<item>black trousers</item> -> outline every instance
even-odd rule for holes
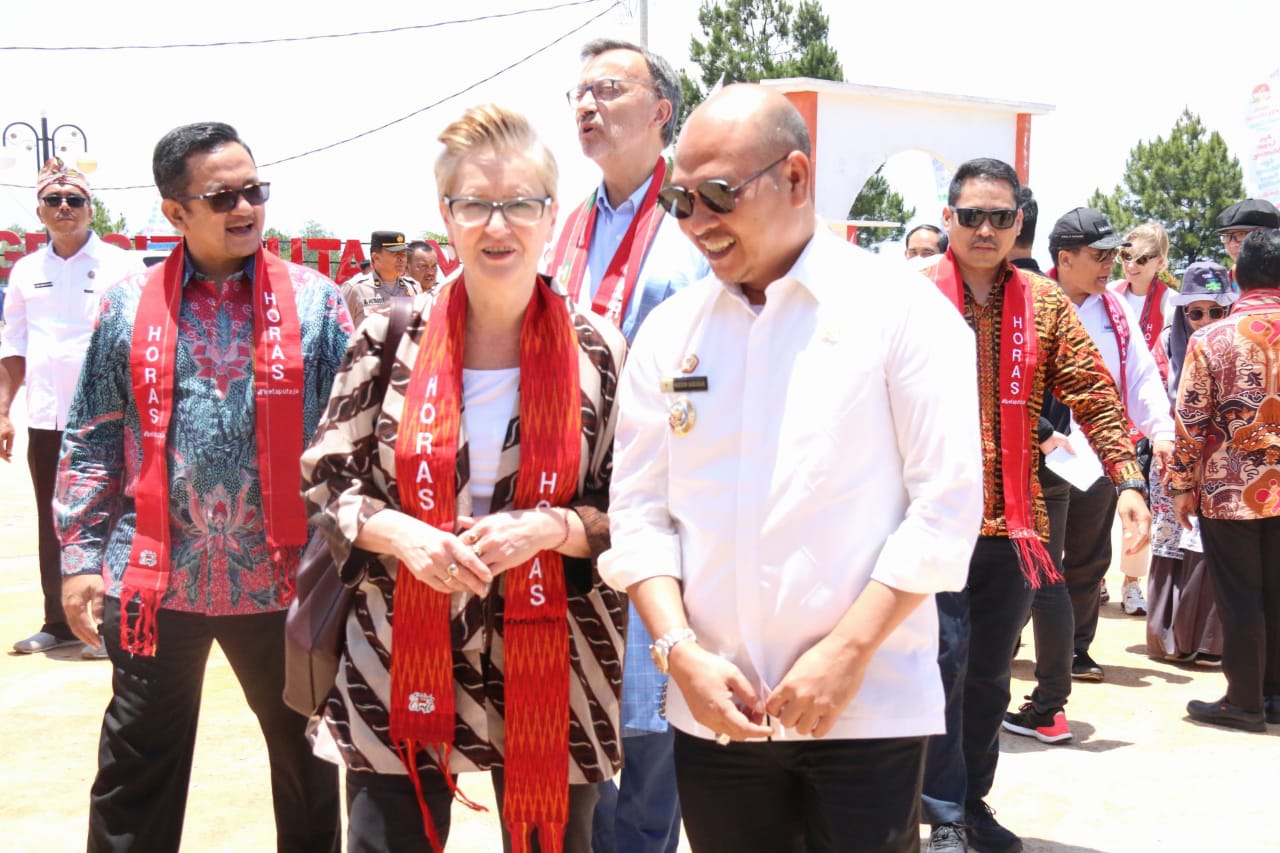
[[[346,778],[346,796],[348,812],[347,853],[434,853],[428,839],[414,786],[407,775],[348,771]],[[592,820],[598,795],[598,785],[569,785],[568,822],[565,829],[563,849],[565,853],[590,853]],[[442,845],[446,844],[451,824],[452,794],[439,774],[420,774],[423,796]],[[502,827],[503,851],[511,852],[511,840],[501,813],[505,786],[502,768],[495,768],[491,775],[499,810],[499,822]],[[532,834],[531,850],[538,853],[541,847],[536,830]]]
[[[1074,615],[1074,652],[1088,652],[1096,633],[1100,607],[1100,587],[1112,560],[1111,535],[1118,499],[1114,484],[1103,476],[1086,491],[1071,487],[1062,568]]]
[[[99,769],[91,790],[88,851],[177,852],[180,845],[206,661],[216,639],[231,666],[262,729],[268,753],[278,850],[304,853],[340,850],[340,816],[336,767],[313,756],[304,733],[307,720],[283,704],[282,695],[284,677],[283,612],[241,616],[212,617],[161,609],[157,617],[158,647],[155,657],[132,656],[120,649],[120,600],[106,599],[103,633],[113,666],[113,694],[104,716],[99,749]]]
[[[1280,518],[1256,520],[1221,520],[1201,517],[1200,524],[1215,601],[1221,621],[1223,641],[1222,666],[1227,682],[1227,701],[1249,711],[1261,711],[1263,697],[1280,696]]]
[[[29,428],[27,459],[32,480],[37,512],[38,554],[44,609],[44,621],[42,629],[63,636],[71,636],[61,601],[61,573],[60,548],[53,521],[52,504],[57,471],[57,466],[63,433],[59,430]]]
[[[1030,610],[1035,646],[1035,675],[1037,684],[1030,697],[1036,712],[1046,713],[1064,708],[1072,688],[1071,670],[1073,659],[1074,614],[1070,597],[1064,580],[1051,584],[1044,583],[1035,591]],[[1049,553],[1061,573],[1070,497],[1072,485],[1043,468],[1040,475],[1043,497],[1049,518],[1050,532]]]
[[[674,749],[677,781],[686,834],[694,853],[894,853],[919,850],[920,791],[923,775],[926,737],[880,739],[737,742],[725,745],[676,731]]]

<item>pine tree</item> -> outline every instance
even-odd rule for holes
[[[1088,204],[1104,212],[1118,231],[1123,232],[1147,220],[1159,221],[1167,230],[1171,240],[1170,267],[1176,271],[1198,260],[1225,261],[1226,255],[1214,231],[1215,217],[1226,207],[1244,197],[1243,175],[1238,159],[1231,155],[1224,140],[1216,131],[1208,132],[1198,116],[1184,109],[1167,139],[1160,137],[1148,142],[1140,142],[1131,150],[1122,181],[1108,196],[1096,189]]]

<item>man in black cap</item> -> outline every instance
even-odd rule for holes
[[[1162,471],[1172,457],[1174,429],[1164,385],[1138,323],[1125,300],[1107,289],[1118,249],[1129,245],[1099,210],[1077,207],[1056,221],[1048,245],[1055,264],[1049,275],[1058,280],[1119,388],[1132,438],[1144,434],[1151,438],[1155,471]],[[1078,680],[1101,681],[1104,673],[1088,652],[1097,628],[1100,603],[1099,586],[1111,563],[1111,529],[1117,502],[1117,491],[1109,479],[1101,476],[1087,491],[1071,487],[1062,564],[1074,615],[1074,658],[1070,675]],[[1145,480],[1137,480],[1132,486],[1146,492]]]
[[[1243,242],[1250,232],[1263,228],[1280,229],[1280,212],[1275,205],[1264,199],[1255,199],[1249,198],[1231,205],[1220,213],[1216,220],[1216,232],[1219,236],[1227,253],[1234,263],[1237,259]],[[1234,271],[1232,277],[1234,283]]]
[[[408,245],[402,232],[381,230],[372,232],[370,243],[372,270],[353,277],[344,285],[343,293],[354,324],[358,328],[369,308],[384,303],[391,297],[415,295],[418,291],[415,282],[406,276]]]

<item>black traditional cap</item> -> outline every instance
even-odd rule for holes
[[[1280,212],[1275,205],[1264,199],[1246,199],[1229,206],[1216,217],[1216,234],[1231,230],[1261,228],[1280,228]]]
[[[1102,212],[1092,208],[1078,207],[1064,215],[1056,222],[1049,236],[1050,252],[1055,255],[1059,249],[1076,247],[1082,245],[1101,250],[1108,250],[1131,245],[1120,236]]]
[[[393,231],[374,231],[371,236],[370,243],[370,252],[383,250],[394,252],[402,252],[408,249],[404,233]]]

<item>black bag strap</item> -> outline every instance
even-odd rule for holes
[[[385,398],[400,341],[413,315],[413,298],[407,296],[391,298],[387,332],[382,346],[379,372],[375,380],[376,399],[380,401]]]

